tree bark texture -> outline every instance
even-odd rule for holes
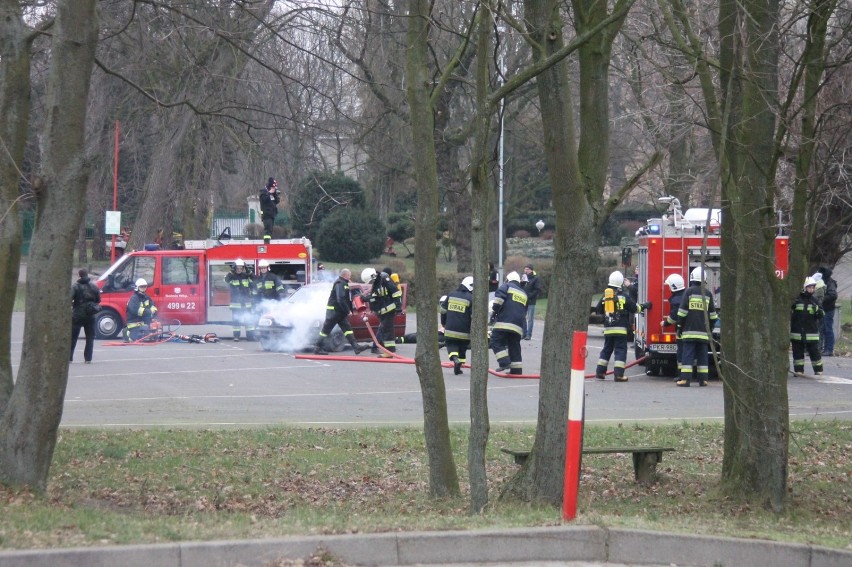
[[[773,144],[776,124],[778,43],[778,6],[776,1],[754,0],[721,0],[719,13],[720,51],[720,85],[724,123],[721,168],[723,217],[722,232],[722,301],[724,321],[722,339],[725,416],[725,442],[722,477],[732,494],[748,499],[755,499],[777,511],[784,510],[786,498],[789,421],[787,387],[789,335],[789,297],[786,284],[776,277],[774,248],[775,234]]]
[[[493,123],[494,107],[488,103],[491,71],[487,54],[492,52],[493,0],[487,0],[477,16],[476,103],[474,146],[470,168],[472,198],[469,236],[474,262],[474,302],[472,314],[472,366],[470,380],[470,425],[468,451],[469,479],[471,496],[470,509],[473,514],[481,513],[488,502],[488,484],[485,454],[490,430],[487,393],[489,360],[485,329],[487,324],[488,287],[484,285],[488,278],[488,221],[493,191],[490,170],[493,163],[491,127]]]
[[[589,162],[581,165],[575,131],[571,90],[566,62],[562,61],[550,67],[536,77],[543,127],[545,151],[552,188],[557,229],[554,238],[555,250],[552,283],[548,292],[548,310],[565,316],[547,318],[545,323],[536,436],[529,459],[519,472],[505,487],[504,494],[530,501],[540,501],[558,505],[562,500],[572,336],[574,330],[587,328],[588,298],[593,290],[593,278],[598,265],[597,238],[599,228],[593,207],[598,207],[605,186],[597,182],[605,179],[608,166],[605,158],[607,151],[597,143],[586,141],[580,143]],[[558,1],[553,0],[525,0],[525,16],[534,51],[534,62],[541,61],[564,46]],[[580,69],[594,76],[581,81],[581,88],[603,88],[595,94],[586,91],[581,97],[586,101],[581,107],[582,133],[586,136],[602,136],[605,143],[608,126],[606,116],[584,114],[606,111],[592,101],[594,95],[607,101],[606,72],[586,63]],[[585,5],[586,14],[599,9]],[[590,150],[595,146],[600,153],[596,155]],[[599,56],[597,61],[607,64]]]
[[[45,489],[62,413],[68,370],[69,343],[67,339],[71,321],[68,280],[71,272],[75,237],[85,209],[87,177],[84,139],[88,94],[98,32],[95,0],[65,0],[57,4],[56,22],[54,26],[46,103],[47,116],[41,142],[41,172],[35,185],[38,209],[28,268],[26,318],[23,340],[25,345],[17,378],[8,406],[0,421],[0,478],[8,484],[29,486],[40,491]]]
[[[437,253],[435,239],[438,217],[438,195],[433,110],[430,98],[430,77],[428,71],[428,44],[430,5],[429,0],[409,0],[409,27],[407,33],[407,94],[410,110],[413,154],[412,162],[416,183],[418,200],[415,233],[415,253],[418,260],[418,268],[415,279],[417,289],[416,300],[417,312],[422,314],[417,320],[417,334],[422,337],[437,337],[437,321],[435,300],[437,296],[436,269]],[[459,484],[450,440],[445,387],[436,340],[424,340],[417,343],[415,361],[423,398],[425,444],[429,462],[430,493],[437,497],[453,496],[459,494]]]
[[[30,114],[30,38],[22,17],[20,3],[16,0],[0,0],[0,114],[3,118],[0,122],[0,135],[4,147],[0,154],[0,416],[4,415],[14,384],[11,362],[11,323],[20,267],[20,258],[22,242],[22,229],[19,214],[19,185]]]

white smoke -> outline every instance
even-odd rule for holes
[[[298,352],[314,346],[324,321],[331,285],[326,283],[303,286],[284,301],[264,300],[258,307],[260,318],[257,331],[261,334],[264,349],[282,352]]]

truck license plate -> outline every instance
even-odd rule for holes
[[[666,353],[677,353],[677,344],[650,344],[650,350],[657,352]]]

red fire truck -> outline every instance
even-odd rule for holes
[[[721,237],[719,233],[721,222],[719,209],[691,209],[681,214],[679,202],[673,196],[660,199],[671,204],[668,213],[662,218],[651,219],[638,232],[638,302],[652,301],[653,311],[635,317],[635,357],[647,356],[645,363],[647,373],[651,375],[677,375],[677,354],[676,333],[673,326],[662,327],[661,322],[669,312],[668,299],[672,293],[664,283],[669,274],[677,274],[683,277],[687,286],[691,270],[703,264],[708,288],[712,292],[716,308],[721,311],[720,282]],[[788,266],[788,236],[777,236],[775,242],[776,273],[779,278],[785,278]],[[714,334],[718,341],[718,328]]]
[[[188,325],[209,324],[231,324],[230,293],[224,278],[238,258],[244,260],[249,273],[256,273],[256,264],[263,259],[269,261],[270,269],[280,277],[285,287],[296,289],[311,281],[312,249],[310,239],[276,239],[267,244],[262,240],[202,240],[185,242],[185,250],[153,250],[137,251],[124,255],[97,280],[101,293],[101,310],[97,317],[97,337],[108,339],[117,337],[124,326],[126,305],[138,278],[144,278],[149,284],[147,292],[158,307],[158,318],[164,321],[176,320]]]

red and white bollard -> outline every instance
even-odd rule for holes
[[[587,332],[583,331],[575,331],[573,335],[572,348],[572,360],[570,380],[566,447],[565,470],[563,490],[563,520],[573,520],[576,516],[577,495],[579,484],[579,475],[581,459],[584,418],[584,384]]]

